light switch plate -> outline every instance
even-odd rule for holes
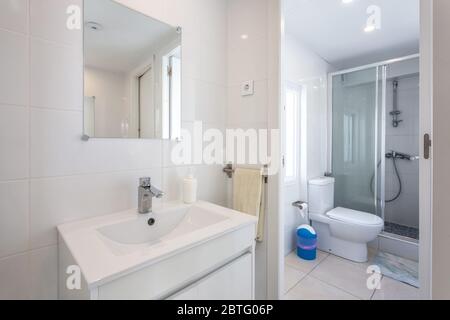
[[[241,95],[244,96],[249,96],[254,94],[254,81],[252,80],[250,80],[243,83],[242,82],[241,89]]]

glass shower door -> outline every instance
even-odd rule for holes
[[[332,76],[332,171],[336,180],[335,191],[335,206],[362,211],[382,216],[381,177],[379,173],[383,164],[379,161],[382,148],[382,123],[381,119],[382,83],[381,68],[375,67]]]

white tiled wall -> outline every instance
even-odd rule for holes
[[[27,178],[29,171],[29,115],[28,108],[23,106],[3,105],[0,104],[0,144],[2,147],[2,151],[0,157],[0,179],[3,180],[18,179]]]
[[[169,160],[171,142],[103,139],[81,142],[82,126],[82,33],[66,30],[66,9],[69,4],[80,4],[82,0],[14,0],[0,2],[0,45],[2,49],[0,64],[0,299],[57,299],[57,242],[55,226],[62,223],[136,207],[138,178],[147,174],[167,192],[167,200],[176,200],[181,198],[180,179],[186,175],[188,168],[173,166]],[[226,0],[121,0],[121,2],[165,22],[183,27],[184,84],[183,93],[183,126],[190,127],[195,120],[205,120],[208,126],[224,128],[227,93],[226,53],[227,37]],[[199,181],[199,198],[221,204],[226,204],[226,179],[219,166],[201,166],[195,168]]]
[[[267,109],[268,101],[268,60],[267,53],[268,41],[267,22],[268,18],[267,5],[268,0],[230,0],[228,10],[228,93],[227,126],[243,126],[252,127],[257,124],[265,124],[267,129],[268,113]],[[255,83],[255,92],[253,96],[241,97],[241,83],[252,79]],[[246,35],[248,39],[242,39],[241,35]]]
[[[0,4],[0,29],[8,29],[12,31],[21,33],[26,34],[28,30],[28,6],[29,8],[28,0],[19,0],[15,1],[2,1]]]
[[[62,110],[82,110],[83,98],[83,85],[81,81],[83,72],[83,62],[82,53],[76,45],[70,46],[61,44],[57,42],[49,41],[31,36],[30,41],[30,105],[33,107],[38,107]],[[45,81],[42,80],[45,76]]]
[[[398,89],[398,107],[402,114],[398,117],[403,121],[398,128],[394,128],[391,123],[392,118],[389,114],[393,107],[393,82],[388,80],[387,89],[387,108],[386,141],[386,148],[387,152],[393,150],[415,156],[419,155],[419,132],[420,128],[419,123],[419,104],[420,106],[419,76],[400,79]],[[386,221],[417,228],[419,227],[419,161],[410,162],[401,160],[396,160],[402,181],[403,190],[399,199],[394,202],[387,204],[385,213]],[[386,165],[386,198],[393,198],[399,190],[398,180],[395,174],[392,160],[387,160]]]
[[[268,36],[269,0],[228,0],[228,77],[226,127],[230,129],[268,129],[269,95],[268,51],[269,41]],[[256,249],[256,299],[265,299],[267,292],[267,265],[268,261],[267,250],[267,231],[269,227],[266,222],[266,240],[262,243],[258,243]],[[241,93],[241,83],[252,79],[256,85],[254,95],[243,97]],[[232,182],[229,178],[228,189],[230,195],[229,203],[231,203]],[[276,214],[273,212],[267,212],[266,217],[270,214]],[[242,39],[241,35],[247,35],[246,39]]]
[[[0,62],[0,67],[3,74],[8,76],[2,77],[0,81],[0,93],[2,97],[2,103],[5,104],[19,105],[23,106],[28,103],[28,80],[27,82],[29,61],[28,56],[29,45],[27,35],[20,33],[14,33],[2,29],[0,32],[0,40],[2,44],[2,59]]]
[[[302,41],[291,34],[288,29],[285,40],[285,53],[286,59],[285,76],[287,81],[300,87],[306,95],[306,108],[302,110],[300,118],[306,119],[306,126],[301,125],[301,136],[306,142],[299,145],[301,157],[300,166],[300,175],[295,184],[284,186],[285,208],[284,212],[285,254],[292,252],[296,247],[296,231],[299,225],[308,221],[301,216],[298,209],[293,207],[292,203],[296,201],[308,201],[307,186],[308,180],[323,175],[327,169],[327,97],[327,74],[332,71],[332,66],[306,46]]]

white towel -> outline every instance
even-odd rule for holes
[[[233,181],[233,209],[256,217],[258,218],[258,223],[256,231],[257,235],[256,241],[262,242],[264,237],[264,225],[265,215],[264,196],[263,173],[263,169],[255,170],[257,169],[251,169],[237,168],[235,171]]]

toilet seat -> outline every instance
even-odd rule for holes
[[[312,224],[318,235],[318,248],[323,251],[328,252],[352,261],[363,263],[368,261],[368,243],[376,239],[381,232],[384,226],[384,221],[379,217],[369,213],[338,207],[325,214],[318,214],[310,213]]]
[[[373,214],[363,212],[344,208],[339,207],[332,210],[326,214],[329,218],[337,221],[354,225],[365,226],[379,226],[384,224],[383,220],[379,217]]]

